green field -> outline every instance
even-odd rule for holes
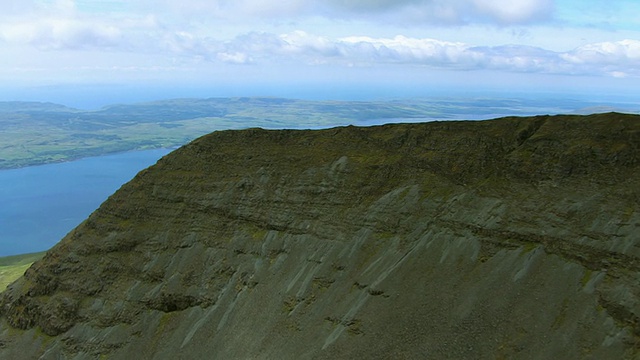
[[[4,291],[8,285],[24,274],[25,271],[30,267],[32,263],[40,259],[44,256],[45,252],[38,252],[40,253],[35,253],[19,255],[4,257],[0,257],[0,291]]]

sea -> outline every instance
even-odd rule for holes
[[[80,159],[73,161],[26,167],[16,169],[0,170],[0,257],[48,250],[85,219],[104,201],[120,187],[131,179],[140,171],[156,163],[160,158],[169,153],[171,149],[156,149],[152,150],[135,151]]]

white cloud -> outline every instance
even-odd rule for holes
[[[626,40],[611,42],[603,42],[585,45],[565,53],[560,56],[566,62],[572,64],[574,69],[581,73],[605,73],[611,76],[618,78],[633,76],[637,77],[640,76],[640,40]]]
[[[227,0],[139,1],[111,0],[99,2],[88,0],[0,0],[0,50],[5,55],[0,63],[5,69],[19,69],[24,62],[19,56],[28,57],[30,69],[86,69],[97,66],[96,62],[100,59],[99,71],[123,72],[127,69],[168,69],[178,74],[181,66],[193,73],[201,70],[263,74],[276,67],[285,70],[296,68],[299,76],[306,76],[316,71],[341,71],[374,68],[399,74],[421,71],[459,70],[463,71],[490,70],[496,73],[581,74],[633,79],[640,76],[640,40],[631,40],[639,33],[607,33],[594,28],[586,30],[575,28],[569,30],[538,24],[550,20],[559,0],[287,0],[276,2],[257,0]]]
[[[333,16],[366,17],[372,20],[378,20],[382,19],[400,24],[409,22],[423,24],[427,23],[443,25],[453,25],[479,23],[491,23],[499,25],[525,24],[537,21],[545,21],[551,18],[553,11],[553,0],[415,0],[330,0],[328,3],[330,12]]]
[[[121,45],[122,33],[118,27],[106,24],[96,24],[80,21],[73,19],[43,19],[36,22],[29,22],[0,25],[0,36],[5,42],[26,43],[45,50],[60,49],[110,48],[119,46]]]
[[[469,46],[465,44],[435,40],[436,39],[422,39],[410,38],[403,36],[397,36],[392,38],[348,37],[338,40],[346,49],[343,51],[350,56],[360,61],[378,61],[396,63],[403,63],[426,64],[437,66],[441,65],[454,64],[464,67],[474,55],[473,53],[468,51]]]
[[[49,3],[43,1],[26,6],[10,16],[0,14],[0,18],[4,17],[0,22],[0,41],[11,44],[28,45],[43,50],[85,50],[90,49],[128,51],[145,51],[150,47],[157,47],[157,41],[166,35],[167,30],[153,15],[131,16],[122,15],[104,16],[93,14],[87,14],[77,10],[75,2],[70,0],[60,0]]]
[[[605,42],[589,44],[579,47],[574,50],[563,55],[563,59],[575,64],[617,65],[624,66],[640,66],[640,40],[626,40],[615,42]]]
[[[583,74],[617,76],[621,74],[640,74],[640,41],[631,40],[586,45],[568,52],[557,52],[536,47],[520,45],[511,45],[487,47],[457,42],[451,42],[434,39],[399,36],[391,38],[375,38],[363,36],[354,36],[335,39],[297,31],[292,33],[278,35],[265,33],[253,33],[239,37],[232,41],[225,43],[225,53],[233,49],[252,59],[256,59],[256,63],[274,63],[293,62],[311,64],[332,64],[336,66],[365,66],[385,64],[390,66],[413,65],[435,68],[465,70],[495,70],[507,72],[515,72],[553,74]]]
[[[410,0],[330,0],[326,2],[332,5],[333,7],[347,9],[351,11],[362,12],[362,11],[369,12],[378,12],[387,11],[411,5],[427,5],[436,1]]]
[[[217,59],[221,61],[226,63],[237,64],[249,64],[253,62],[252,58],[245,53],[239,52],[228,53],[230,52],[219,52],[217,55]]]
[[[283,46],[282,51],[287,54],[319,55],[323,57],[331,57],[340,55],[340,50],[336,42],[326,37],[310,35],[302,31],[293,31],[295,32],[280,35],[279,37]]]
[[[551,17],[553,10],[553,0],[473,0],[472,2],[479,14],[485,14],[493,20],[503,24],[518,24],[527,23],[540,20],[546,20]]]
[[[0,0],[0,8],[3,10],[0,13],[0,18],[4,18],[12,16],[25,14],[33,11],[35,7],[34,1],[24,0]]]
[[[471,70],[491,69],[500,71],[557,74],[596,74],[610,76],[638,76],[640,72],[640,41],[630,40],[601,42],[584,45],[569,51],[554,51],[532,46],[520,45],[485,46],[462,42],[399,35],[392,37],[353,36],[333,37],[312,34],[299,30],[281,33],[265,32],[247,32],[225,41],[211,36],[215,31],[204,32],[199,28],[181,29],[161,21],[154,14],[135,17],[92,17],[79,14],[73,3],[67,0],[54,3],[55,11],[47,16],[26,18],[18,17],[0,23],[0,40],[12,44],[26,44],[41,50],[56,51],[74,50],[111,51],[174,58],[184,62],[200,62],[267,65],[272,64],[318,64],[338,66],[368,66],[382,64],[390,66],[410,65],[444,69]],[[550,5],[550,1],[513,0],[522,7],[502,6],[504,2],[493,0],[459,0],[449,4],[471,4],[503,22],[524,21],[536,16],[543,16]],[[336,1],[333,5],[352,8],[366,7],[371,9],[408,6],[436,6],[440,1],[402,1],[396,4],[389,1]],[[214,7],[235,6],[230,2],[218,1]],[[245,5],[258,0],[243,0]],[[311,0],[294,0],[298,3]],[[207,2],[197,2],[205,7]]]
[[[610,73],[611,76],[615,78],[625,78],[629,76],[627,73],[620,71],[614,71]]]
[[[554,0],[373,0],[287,0],[275,1],[253,0],[185,0],[178,2],[167,0],[153,1],[143,0],[144,10],[169,18],[182,18],[182,21],[197,22],[215,19],[231,22],[245,22],[251,19],[280,19],[299,20],[313,16],[320,16],[333,19],[363,19],[375,23],[392,23],[403,26],[409,23],[416,25],[434,24],[441,25],[453,25],[478,23],[503,25],[518,24],[527,24],[531,22],[549,20],[552,14]]]

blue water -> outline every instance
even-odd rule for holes
[[[141,170],[153,164],[160,158],[168,153],[169,149],[157,149],[80,159],[75,161],[0,171],[0,256],[43,251],[51,247],[86,218],[109,196]]]

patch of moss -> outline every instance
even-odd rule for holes
[[[552,329],[557,329],[561,327],[564,323],[566,321],[569,299],[565,298],[562,303],[559,313],[555,319],[552,325]]]
[[[255,241],[262,241],[266,236],[268,232],[268,229],[256,228],[251,234],[252,239]]]
[[[358,319],[353,319],[346,324],[347,328],[347,332],[352,335],[360,335],[363,333],[362,326],[362,321]]]
[[[590,269],[585,269],[585,271],[580,281],[581,286],[584,288],[587,284],[591,278],[593,271]]]
[[[160,317],[158,325],[156,328],[156,334],[162,334],[170,323],[171,319],[173,318],[174,314],[173,312],[163,312],[161,317]]]
[[[317,277],[312,280],[312,285],[313,289],[322,292],[326,291],[335,281],[336,280],[324,277]]]
[[[304,299],[299,298],[291,296],[290,296],[283,302],[283,306],[282,311],[287,314],[292,312],[300,302],[302,302]]]
[[[522,247],[523,250],[521,254],[526,254],[534,250],[540,246],[540,244],[533,242],[526,242]]]
[[[622,215],[622,220],[625,221],[625,222],[630,220],[632,215],[635,213],[636,209],[634,206],[630,205],[628,205],[625,209]]]

